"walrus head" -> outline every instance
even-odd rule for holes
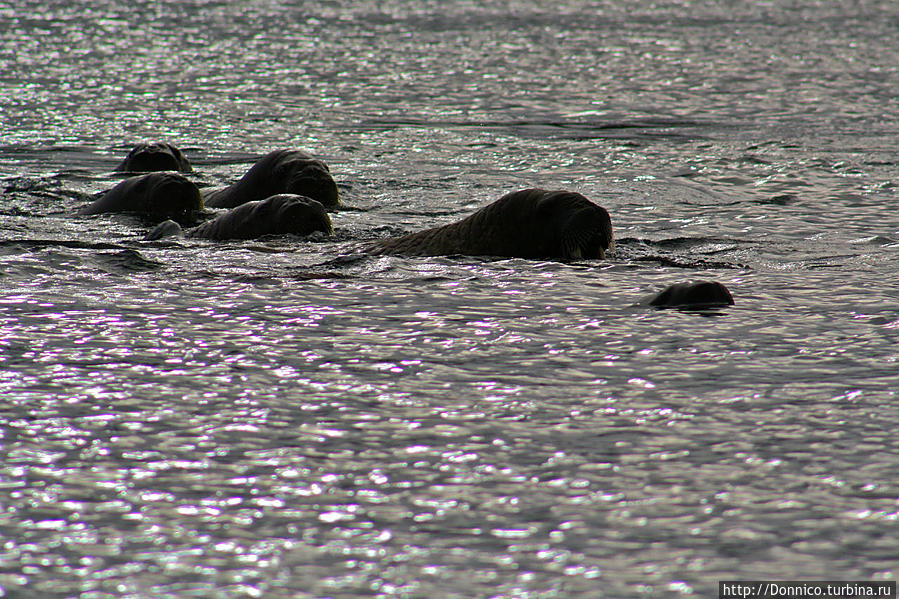
[[[336,208],[340,203],[338,188],[326,165],[319,161],[314,160],[294,163],[290,164],[296,168],[289,178],[287,186],[286,193],[301,195],[316,200],[328,208]]]
[[[205,191],[206,206],[220,208],[233,208],[247,202],[262,200],[277,194],[288,194],[301,195],[318,201],[328,209],[336,209],[340,203],[337,185],[332,177],[326,164],[306,153],[298,150],[283,149],[270,152],[258,160],[239,181],[225,188]]]
[[[551,191],[534,190],[542,194],[536,201],[535,210],[535,220],[543,230],[540,236],[546,246],[544,251],[547,255],[565,260],[576,259],[604,259],[606,252],[614,250],[613,233],[610,216],[606,210],[578,193],[566,191]]]
[[[176,173],[166,172],[155,172],[129,178],[104,193],[88,206],[82,210],[82,214],[95,214],[115,212],[127,212],[138,213],[156,219],[173,219],[185,222],[191,222],[203,208],[203,201],[198,188],[193,182]]]
[[[143,176],[142,185],[146,187],[145,191],[141,193],[139,188],[135,190],[142,199],[142,211],[154,216],[164,216],[170,218],[189,218],[203,210],[203,202],[198,187],[191,181],[179,175],[172,173],[156,173]]]
[[[115,169],[118,172],[140,173],[162,171],[192,172],[191,164],[178,148],[170,144],[162,142],[140,144],[132,149],[127,156]]]
[[[701,281],[674,284],[669,286],[662,291],[647,299],[646,303],[653,307],[664,308],[698,309],[734,305],[734,300],[732,294],[722,283],[715,281]]]
[[[317,231],[330,235],[333,231],[330,219],[324,207],[320,202],[307,197],[291,194],[278,194],[262,200],[244,203],[211,221],[207,222],[187,233],[189,237],[223,240],[228,239],[252,239],[268,235],[278,235],[289,234],[305,236]]]
[[[280,194],[264,200],[271,204],[271,218],[274,223],[272,234],[291,234],[303,236],[319,231],[329,235],[333,234],[332,223],[322,203],[314,199],[300,195],[292,194]]]
[[[316,200],[327,208],[335,208],[340,204],[338,188],[326,163],[298,150],[279,150],[269,154],[260,162],[269,161],[274,164],[269,181],[277,183],[277,187],[271,187],[272,191],[303,196]]]

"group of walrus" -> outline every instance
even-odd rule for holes
[[[223,188],[201,189],[182,174],[193,172],[189,161],[177,147],[167,143],[148,143],[135,146],[115,170],[132,175],[103,194],[81,211],[88,215],[116,212],[138,213],[161,222],[145,238],[151,240],[173,235],[216,240],[252,239],[268,235],[330,235],[334,232],[328,212],[341,208],[339,189],[326,163],[302,151],[281,149],[261,157],[240,180]],[[397,237],[370,242],[363,251],[376,255],[390,254],[413,256],[460,255],[559,260],[603,259],[615,246],[609,212],[578,193],[562,190],[526,189],[509,193],[458,222]],[[733,305],[733,297],[723,284],[712,281],[674,284],[643,302],[651,306],[697,308]],[[214,218],[202,221],[206,208],[228,209]],[[181,225],[201,223],[184,231]]]

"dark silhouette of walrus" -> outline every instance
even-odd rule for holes
[[[172,171],[188,173],[193,171],[191,165],[180,149],[171,144],[162,142],[145,143],[135,146],[116,168],[116,172],[142,173],[162,171]]]
[[[612,226],[608,212],[578,193],[567,191],[550,191],[539,189],[525,189],[504,196],[461,221],[395,238],[380,240],[365,249],[371,254],[394,254],[418,256],[449,255],[454,254],[560,260],[601,259],[614,247]]]
[[[278,194],[262,200],[245,203],[213,219],[185,232],[181,228],[176,222],[169,220],[160,224],[145,237],[147,241],[173,235],[183,235],[187,237],[217,240],[236,239],[253,239],[267,235],[293,234],[299,236],[306,236],[318,231],[329,235],[333,233],[331,220],[322,204],[315,200],[302,196],[291,194]]]
[[[703,281],[692,283],[679,283],[671,285],[662,291],[644,300],[647,305],[660,308],[700,309],[734,305],[734,300],[729,290],[722,284],[716,281]]]
[[[155,172],[126,179],[110,189],[89,205],[81,210],[82,214],[90,215],[103,213],[122,212],[138,213],[155,218],[168,218],[184,221],[192,220],[203,208],[203,202],[199,190],[195,184],[181,175],[169,172]]]
[[[247,202],[261,200],[277,194],[293,194],[305,196],[318,201],[327,209],[335,209],[340,205],[338,188],[326,164],[301,151],[284,149],[271,152],[256,162],[240,180],[233,184],[224,188],[203,191],[205,204],[209,207],[218,208],[233,208]]]

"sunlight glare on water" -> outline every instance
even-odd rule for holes
[[[708,596],[721,580],[895,580],[897,547],[897,286],[893,281],[899,225],[894,213],[897,15],[894,4],[653,2],[480,2],[284,3],[203,1],[78,4],[22,2],[0,8],[0,442],[0,590],[7,596],[160,597],[619,597]],[[334,237],[217,242],[193,239],[143,240],[148,224],[126,215],[79,216],[76,211],[121,180],[112,170],[136,142],[171,140],[190,158],[198,186],[233,183],[260,156],[276,148],[303,148],[328,162],[348,209],[333,213]],[[537,187],[575,189],[610,210],[617,248],[605,261],[566,262],[454,257],[361,256],[361,242],[457,221],[511,190]],[[641,300],[669,284],[717,279],[734,292],[735,306],[697,312],[649,309]]]

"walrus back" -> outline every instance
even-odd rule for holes
[[[178,174],[167,172],[154,172],[124,180],[103,194],[80,212],[87,215],[115,212],[133,212],[155,217],[174,218],[187,218],[203,209],[203,202],[198,188],[193,182]]]
[[[447,225],[377,242],[369,250],[377,254],[436,255],[458,254],[548,259],[602,258],[613,242],[611,224],[607,211],[574,192],[528,189],[511,193],[460,221]]]

